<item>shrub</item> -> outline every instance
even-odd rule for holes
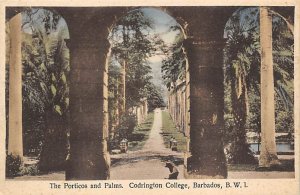
[[[22,162],[21,158],[19,156],[15,156],[11,154],[10,154],[6,156],[6,177],[14,177],[20,175],[21,170]]]
[[[118,128],[120,136],[120,138],[127,138],[129,134],[131,134],[134,129],[137,123],[136,118],[137,117],[133,114],[124,114],[121,118],[120,124]]]
[[[120,117],[120,123],[115,129],[114,136],[110,138],[109,143],[109,150],[118,149],[119,147],[120,141],[124,138],[128,139],[130,135],[131,135],[137,123],[135,114],[130,113],[126,113]]]
[[[27,167],[22,167],[21,174],[24,175],[30,175],[34,176],[39,174],[38,166],[35,164],[34,165],[26,166]]]

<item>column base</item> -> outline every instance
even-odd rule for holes
[[[265,155],[260,155],[259,158],[259,168],[269,168],[269,167],[281,165],[281,164],[276,154],[267,154]]]
[[[187,179],[223,179],[227,178],[227,168],[226,163],[220,163],[220,161],[217,161],[208,163],[204,163],[203,164],[204,160],[199,160],[202,158],[198,157],[197,158],[192,156],[188,157],[185,154],[184,165],[184,177]]]

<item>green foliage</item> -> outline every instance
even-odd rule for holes
[[[160,92],[158,87],[151,83],[147,85],[146,84],[145,90],[146,88],[147,98],[148,108],[149,112],[153,111],[156,108],[164,107],[166,106],[162,96],[162,94],[161,90]]]
[[[151,19],[145,16],[141,10],[135,10],[118,20],[109,37],[112,47],[111,49],[112,53],[111,59],[109,67],[116,66],[123,66],[124,62],[126,65],[126,107],[130,108],[139,104],[141,99],[149,95],[145,89],[146,86],[151,83],[152,76],[150,74],[152,70],[147,59],[159,50],[163,43],[159,36],[151,34],[150,31],[153,27]],[[115,78],[109,81],[116,83],[119,75],[115,73],[110,72],[110,76]]]
[[[120,84],[119,81],[120,73],[119,75],[120,69],[119,67],[112,64],[108,67],[108,76],[109,74],[108,81],[108,105],[109,123],[109,129],[112,129],[112,125],[117,123],[117,121],[119,117],[117,111],[119,105],[118,100],[120,98],[118,94],[118,88]]]
[[[112,54],[114,55],[119,59],[125,59],[130,65],[134,62],[140,62],[147,58],[151,56],[155,50],[155,45],[151,40],[149,32],[153,27],[152,22],[149,18],[144,16],[144,13],[140,10],[135,10],[118,20],[115,26],[112,30],[112,32],[109,38],[112,44]]]
[[[22,86],[23,114],[24,153],[26,155],[39,155],[45,142],[46,136],[45,135],[49,129],[53,129],[65,131],[65,130],[50,127],[59,121],[51,121],[56,115],[66,123],[69,103],[68,75],[69,69],[69,52],[65,44],[64,39],[68,37],[66,26],[59,15],[43,9],[33,8],[28,8],[22,15],[22,27],[23,31],[22,38],[22,52],[23,78]],[[5,79],[8,81],[8,77]]]
[[[51,94],[53,98],[56,96],[56,91],[57,93],[56,87],[52,84],[50,87]],[[53,79],[52,81],[54,81]]]
[[[258,93],[253,92],[253,89],[250,89],[249,96],[249,112],[247,116],[246,127],[247,128],[255,131],[256,132],[260,132],[261,122],[261,114],[260,101],[260,97]]]
[[[22,162],[20,157],[19,156],[15,156],[11,154],[7,154],[9,155],[6,155],[6,177],[14,177],[19,175],[21,171]]]
[[[174,43],[169,47],[164,49],[166,56],[166,57],[162,62],[162,68],[161,70],[164,75],[163,76],[164,81],[168,89],[169,90],[175,87],[176,86],[176,82],[178,79],[183,80],[185,79],[186,58],[186,57],[183,51],[183,42],[184,38],[183,37],[183,33],[179,30],[179,26],[172,26],[170,30],[176,31],[177,33]]]
[[[126,113],[122,115],[120,120],[120,124],[118,128],[120,137],[121,139],[123,138],[127,138],[128,135],[131,134],[135,127],[137,123],[136,118],[136,116],[130,113]]]
[[[163,101],[161,96],[154,85],[151,83],[152,75],[151,77],[152,70],[148,61],[148,58],[157,52],[163,44],[163,41],[157,35],[153,35],[150,31],[153,28],[151,19],[145,16],[143,12],[139,9],[131,12],[125,16],[118,20],[110,35],[109,39],[112,46],[111,51],[111,57],[109,63],[108,72],[109,76],[108,83],[108,101],[109,123],[109,129],[111,129],[120,122],[118,129],[125,132],[128,132],[127,124],[122,123],[133,123],[130,113],[125,116],[119,116],[118,112],[119,102],[121,102],[121,95],[119,89],[121,84],[121,67],[125,67],[126,76],[125,81],[125,89],[126,111],[130,111],[134,107],[140,105],[141,101],[146,98],[151,108],[163,105]],[[132,130],[134,128],[128,128]],[[126,136],[125,134],[121,136]]]
[[[39,174],[40,173],[36,164],[32,165],[30,165],[22,168],[21,173],[21,175],[29,175],[34,176]]]
[[[274,72],[274,76],[275,90],[276,94],[275,99],[277,103],[276,106],[277,111],[284,109],[287,112],[293,112],[294,96],[294,92],[293,94],[294,89],[293,85],[294,81],[294,40],[292,32],[288,28],[286,22],[282,18],[278,17],[273,17],[273,31],[272,35],[274,40],[272,45],[273,47]],[[293,125],[293,119],[289,120]]]
[[[226,45],[224,51],[224,68],[225,102],[225,118],[226,136],[225,141],[229,144],[229,148],[227,151],[227,158],[230,163],[241,163],[254,162],[254,157],[249,148],[249,146],[246,142],[246,129],[247,115],[249,112],[249,91],[251,87],[254,89],[258,89],[257,85],[259,81],[259,60],[260,56],[259,51],[258,20],[258,13],[256,8],[248,8],[247,10],[239,11],[233,15],[227,23],[225,29],[225,34],[227,37]]]
[[[149,137],[150,132],[153,125],[154,118],[154,114],[153,112],[149,112],[145,121],[140,125],[135,127],[132,133],[128,135],[128,139],[129,143],[128,150],[133,151],[140,150],[144,145]]]
[[[61,107],[59,105],[56,105],[55,104],[54,109],[56,112],[57,113],[60,115],[62,115]]]
[[[247,128],[260,132],[260,52],[259,29],[259,13],[258,8],[244,8],[237,11],[230,19],[227,23],[225,29],[225,35],[227,39],[224,51],[224,77],[225,95],[224,93],[225,112],[226,142],[230,143],[229,156],[229,161],[238,163],[241,162],[240,157],[244,154],[249,154],[250,162],[252,158],[247,145],[245,137]],[[276,110],[276,131],[292,131],[293,127],[293,116],[287,113],[292,113],[293,105],[293,52],[293,37],[289,31],[284,21],[274,14],[273,19],[273,44],[274,78]],[[283,122],[290,123],[284,127]]]
[[[178,129],[176,129],[175,125],[169,113],[165,111],[162,111],[162,132],[164,143],[165,146],[169,148],[169,142],[172,136],[177,142],[177,150],[180,152],[186,152],[187,146],[187,139],[182,132],[178,131]]]
[[[150,75],[151,71],[151,67],[147,61],[137,64],[130,64],[126,70],[126,100],[127,108],[134,107],[132,106],[137,106],[144,97],[147,97],[148,93],[149,92],[145,91],[146,86],[150,84],[151,82],[152,76]]]
[[[135,128],[137,123],[135,115],[129,112],[128,112],[120,116],[120,122],[115,128],[114,133],[114,137],[110,139],[110,150],[118,148],[119,146],[120,141],[125,138],[128,139],[133,132]]]

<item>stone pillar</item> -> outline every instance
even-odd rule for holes
[[[23,141],[22,136],[23,138],[22,129],[22,56],[21,52],[22,34],[21,29],[22,15],[18,14],[12,18],[9,23],[10,27],[10,59],[9,64],[10,62],[9,79],[9,119],[8,154],[15,156],[23,157]]]
[[[98,31],[94,32],[87,27],[84,32],[77,28],[77,31],[70,29],[71,38],[69,47],[70,51],[71,72],[70,79],[70,115],[71,119],[70,142],[70,159],[67,166],[66,175],[66,180],[88,180],[109,179],[110,158],[107,149],[108,129],[107,98],[108,94],[107,89],[107,61],[110,45],[106,39],[108,32]],[[95,28],[94,24],[89,26],[89,28]]]
[[[190,93],[190,106],[190,133],[189,148],[190,154],[186,155],[185,164],[185,178],[227,178],[227,169],[225,156],[223,148],[222,133],[224,127],[223,110],[224,105],[223,68],[223,53],[224,41],[221,39],[207,39],[197,40],[189,38],[185,41],[184,46],[187,53],[189,66],[189,74],[187,79],[188,93]]]

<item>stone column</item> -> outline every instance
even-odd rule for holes
[[[77,36],[71,34],[70,45],[71,74],[70,77],[70,114],[71,118],[70,143],[70,159],[67,166],[66,175],[66,180],[88,180],[109,179],[110,158],[107,149],[108,129],[107,98],[108,94],[107,89],[107,61],[110,45],[106,39],[107,35],[105,32],[93,32],[92,35],[83,33],[89,31],[88,30],[78,32]]]
[[[9,64],[10,62],[9,79],[9,119],[8,154],[15,156],[23,157],[23,141],[22,136],[23,138],[22,129],[22,56],[21,52],[22,34],[21,29],[22,15],[18,14],[12,18],[9,23],[10,27],[10,59]]]
[[[190,73],[189,77],[190,97],[190,133],[189,148],[190,154],[186,156],[185,163],[185,178],[227,178],[227,169],[225,156],[223,148],[222,133],[224,124],[223,115],[224,100],[223,73],[223,53],[224,41],[221,39],[204,39],[198,40],[189,38],[185,41],[184,46],[187,53]]]

